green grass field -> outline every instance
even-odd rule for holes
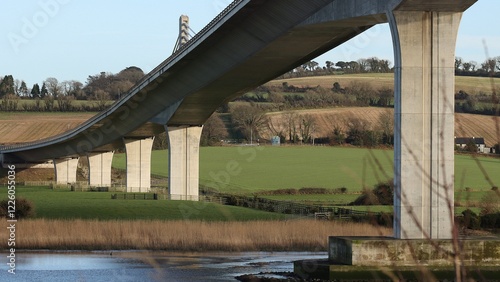
[[[47,187],[17,187],[15,196],[28,199],[34,204],[37,218],[67,220],[79,219],[116,220],[185,220],[218,221],[278,220],[289,219],[290,215],[266,212],[245,208],[200,202],[152,200],[112,200],[110,192],[72,192],[67,189],[59,190],[53,190]],[[268,198],[280,200],[305,201],[311,203],[327,205],[343,205],[349,199],[357,195],[302,195],[300,196],[265,196]],[[393,213],[392,206],[343,206],[344,208],[362,211]],[[455,213],[460,214],[467,207],[455,207]],[[480,208],[471,208],[474,212],[479,213]],[[8,193],[3,193],[1,199],[5,199]]]
[[[287,188],[300,188],[307,187],[330,188],[348,187],[347,194],[264,196],[271,199],[327,205],[344,205],[359,196],[351,193],[361,191],[362,187],[368,187],[392,177],[392,150],[373,150],[356,148],[299,146],[295,147],[249,147],[202,147],[200,154],[201,160],[200,169],[201,183],[218,189],[223,192],[251,194],[260,191]],[[97,219],[101,220],[124,219],[203,220],[207,221],[283,219],[284,215],[263,212],[250,209],[197,202],[152,200],[112,200],[109,192],[72,192],[68,190],[53,190],[42,187],[18,187],[16,196],[30,199],[35,205],[38,218],[61,219]],[[466,204],[475,202],[476,212],[478,205],[493,186],[500,184],[500,160],[493,158],[476,158],[464,155],[456,155],[456,201]],[[167,151],[154,151],[152,161],[152,173],[167,176]],[[346,207],[361,210],[392,212],[392,206]],[[115,154],[113,166],[120,168],[125,168],[125,154]],[[465,207],[457,207],[455,212],[460,213]],[[2,193],[4,199],[8,193]],[[485,174],[489,177],[487,181]]]
[[[257,191],[307,187],[328,188],[346,187],[348,192],[359,192],[364,187],[372,188],[376,183],[387,180],[393,177],[393,151],[369,149],[321,146],[271,147],[202,147],[200,151],[200,183],[217,189],[223,192],[240,193],[252,193]],[[482,157],[475,158],[468,155],[455,155],[455,191],[464,191],[468,187],[475,191],[485,191],[490,190],[492,186],[500,186],[500,159],[496,158]],[[152,155],[152,173],[168,177],[168,162],[167,151],[154,151]],[[125,169],[125,154],[115,154],[113,167]]]
[[[231,206],[200,202],[152,200],[111,200],[111,193],[105,192],[74,192],[67,190],[52,190],[46,187],[17,187],[15,196],[28,199],[34,203],[37,218],[56,219],[83,219],[116,220],[122,219],[133,220],[188,220],[223,221],[269,220],[284,219],[284,215]],[[6,198],[7,194],[5,190],[1,198]]]

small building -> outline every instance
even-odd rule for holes
[[[272,145],[275,146],[280,146],[280,137],[278,136],[273,136],[271,140]]]
[[[463,149],[469,144],[475,144],[477,148],[477,152],[484,153],[488,153],[490,152],[485,152],[485,148],[486,148],[484,140],[484,138],[480,137],[455,137],[455,146],[456,146]]]

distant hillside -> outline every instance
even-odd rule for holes
[[[316,129],[313,134],[314,137],[324,137],[328,136],[332,133],[335,125],[343,129],[347,118],[355,117],[366,121],[373,126],[377,124],[379,116],[383,113],[389,111],[392,116],[394,110],[390,108],[362,107],[350,107],[348,108],[314,109],[308,110],[302,110],[292,111],[300,115],[310,115],[314,117],[316,124]],[[500,126],[500,118],[496,117],[479,115],[465,114],[457,113],[455,116],[455,136],[466,137],[483,137],[487,146],[492,146],[497,143],[500,143],[500,133],[497,129],[497,125]],[[268,114],[271,120],[276,123],[283,119],[286,112],[275,112]],[[269,138],[271,134],[269,131],[265,131],[265,137]]]
[[[0,113],[0,144],[8,144],[34,141],[62,133],[77,126],[95,114],[91,113]],[[314,137],[325,137],[329,135],[335,126],[343,127],[345,123],[346,118],[355,117],[368,121],[372,125],[376,124],[379,116],[388,110],[392,115],[392,109],[388,108],[364,107],[347,108],[315,109],[292,111],[300,115],[309,115],[313,116],[316,122],[316,128],[313,134]],[[455,114],[455,135],[463,137],[484,137],[488,147],[500,142],[497,132],[497,125],[500,125],[500,118],[488,116],[465,114]],[[273,112],[268,114],[272,121],[277,121],[283,119],[285,112]],[[268,130],[263,137],[268,139],[271,134]]]
[[[270,81],[265,85],[274,86],[281,86],[284,82],[297,87],[304,87],[308,86],[313,87],[318,85],[324,88],[332,88],[334,82],[338,82],[343,87],[347,86],[352,83],[369,83],[374,89],[387,88],[393,89],[394,85],[393,73],[365,73],[363,74],[329,75],[325,76],[302,77],[276,80]],[[479,94],[481,93],[492,94],[492,84],[496,89],[497,94],[500,93],[500,78],[477,77],[465,76],[456,76],[455,79],[456,86],[455,93],[461,90],[471,94]]]

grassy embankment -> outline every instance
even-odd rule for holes
[[[37,216],[33,219],[19,220],[16,226],[16,247],[20,249],[106,250],[129,249],[198,251],[311,251],[326,250],[326,239],[332,235],[345,236],[350,235],[371,236],[390,235],[391,230],[370,225],[343,222],[317,221],[235,207],[199,202],[136,200],[112,200],[109,193],[75,192],[38,187],[29,188],[19,187],[16,196],[27,198],[34,203]]]

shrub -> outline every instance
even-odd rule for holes
[[[26,199],[22,198],[17,198],[15,201],[15,217],[16,219],[27,218],[31,217],[35,215],[35,211],[34,206],[32,202]],[[8,217],[9,215],[8,209],[9,207],[9,200],[5,199],[7,200],[4,200],[0,201],[0,216],[3,217]]]
[[[388,227],[392,227],[393,225],[393,215],[390,213],[386,213],[382,212],[378,214],[377,215],[377,221],[378,225]]]
[[[500,229],[500,213],[495,213],[493,214],[488,214],[481,216],[481,219],[480,224],[481,228],[485,228]]]
[[[500,212],[500,193],[497,191],[492,190],[494,191],[488,191],[483,197],[480,204],[481,208],[481,215],[491,214],[498,213]]]
[[[476,230],[476,229],[480,229],[481,225],[481,222],[480,217],[471,210],[469,209],[462,211],[463,218],[462,219],[462,223],[463,227]]]
[[[368,189],[364,189],[361,195],[352,202],[351,201],[350,205],[379,205],[379,202],[373,191]]]
[[[392,205],[394,201],[393,190],[394,192],[394,185],[392,180],[391,180],[387,182],[380,183],[375,186],[374,193],[378,200],[381,205]]]
[[[327,189],[323,188],[302,188],[298,190],[299,194],[303,194],[307,195],[312,194],[327,194]]]
[[[373,190],[365,189],[359,197],[354,201],[349,204],[354,205],[392,205],[393,203],[394,185],[392,180],[388,180],[390,181],[380,183],[376,185]]]

